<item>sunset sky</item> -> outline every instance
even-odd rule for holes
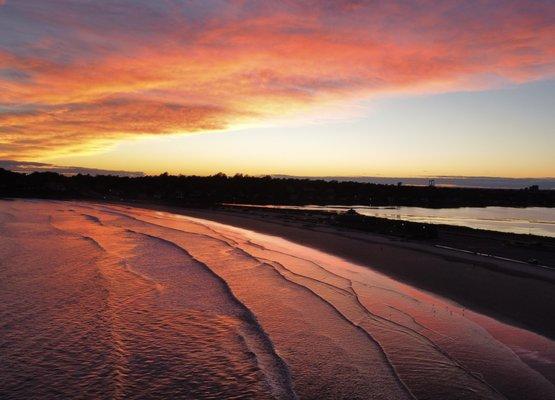
[[[527,177],[555,177],[555,1],[545,1],[317,0],[293,1],[207,0],[189,1],[0,0],[0,158],[152,173],[210,174],[215,172],[261,174],[413,176],[448,175]]]

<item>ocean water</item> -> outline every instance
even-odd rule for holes
[[[20,200],[0,202],[0,399],[48,399],[71,398],[98,399],[270,399],[555,399],[555,342],[538,335],[500,322],[381,275],[369,268],[282,239],[212,222],[158,211],[89,203]]]
[[[272,205],[266,206],[248,205],[243,206],[322,211],[343,212],[352,208],[362,215],[424,223],[452,225],[494,231],[522,234],[530,234],[542,236],[555,237],[555,208],[543,207],[529,207],[525,208],[507,207],[477,207],[441,208],[405,207],[406,206],[392,207],[345,206],[338,205],[322,206],[311,205],[303,206],[286,206]]]

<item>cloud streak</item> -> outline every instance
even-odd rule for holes
[[[226,129],[245,122],[261,121],[279,115],[304,112],[314,106],[365,98],[379,93],[438,91],[487,88],[502,82],[508,84],[552,77],[554,72],[555,7],[551,1],[428,1],[324,0],[271,2],[243,0],[212,0],[189,2],[167,0],[159,2],[141,1],[91,2],[22,0],[3,4],[0,11],[0,155],[4,157],[32,158],[72,151],[86,151],[129,137]]]

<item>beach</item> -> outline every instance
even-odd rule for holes
[[[72,201],[17,200],[0,202],[1,308],[3,362],[0,368],[1,398],[52,398],[81,396],[100,398],[262,398],[491,399],[546,399],[555,397],[555,346],[549,313],[553,308],[553,282],[548,272],[518,274],[518,268],[530,268],[517,263],[443,249],[421,243],[327,227],[305,226],[298,222],[234,212]]]
[[[547,317],[555,308],[555,272],[522,261],[532,256],[541,258],[550,268],[555,266],[555,253],[549,245],[553,239],[525,238],[493,232],[467,230],[455,227],[448,227],[442,241],[414,241],[316,224],[313,218],[304,219],[274,210],[251,212],[239,209],[208,210],[141,204],[136,206],[169,211],[253,230],[258,232],[287,238],[295,242],[327,252],[354,262],[369,266],[394,278],[448,298],[466,306],[507,321],[512,324],[534,330],[555,339],[555,320]],[[524,241],[524,245],[511,247],[505,243],[509,240]],[[498,258],[471,254],[475,252],[482,252],[488,254],[498,254]],[[545,241],[541,246],[531,246],[536,240]],[[517,259],[522,262],[505,261],[501,258]],[[473,250],[469,252],[453,250],[463,248]]]

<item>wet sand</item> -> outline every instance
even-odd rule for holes
[[[154,205],[139,205],[143,207],[164,210],[219,222],[285,238],[373,268],[394,278],[455,301],[463,305],[512,324],[536,331],[551,338],[555,338],[555,318],[548,317],[555,311],[555,271],[542,269],[530,264],[515,263],[439,248],[433,244],[390,238],[382,235],[315,225],[295,221],[272,212],[263,215],[237,211],[227,211],[192,209]],[[447,238],[445,244],[455,248],[468,247],[494,253],[495,247],[503,247],[497,233],[479,232],[476,236],[454,230]],[[526,250],[503,249],[502,256],[527,259]]]
[[[415,244],[371,244],[333,232],[315,232],[296,226],[281,226],[282,237],[260,233],[276,223],[250,220],[258,229],[243,229],[237,216],[226,215],[236,223],[221,224],[206,217],[224,219],[217,213],[196,212],[194,216],[127,206],[96,203],[29,200],[0,202],[0,312],[1,332],[0,397],[8,399],[47,398],[137,398],[420,399],[546,399],[555,397],[555,341],[511,325],[376,271],[376,262],[402,262],[406,269],[438,264],[443,258],[450,269],[465,263],[411,247]],[[367,263],[355,262],[299,243],[304,236],[338,251],[366,247]],[[518,279],[522,281],[544,282],[539,279]]]

